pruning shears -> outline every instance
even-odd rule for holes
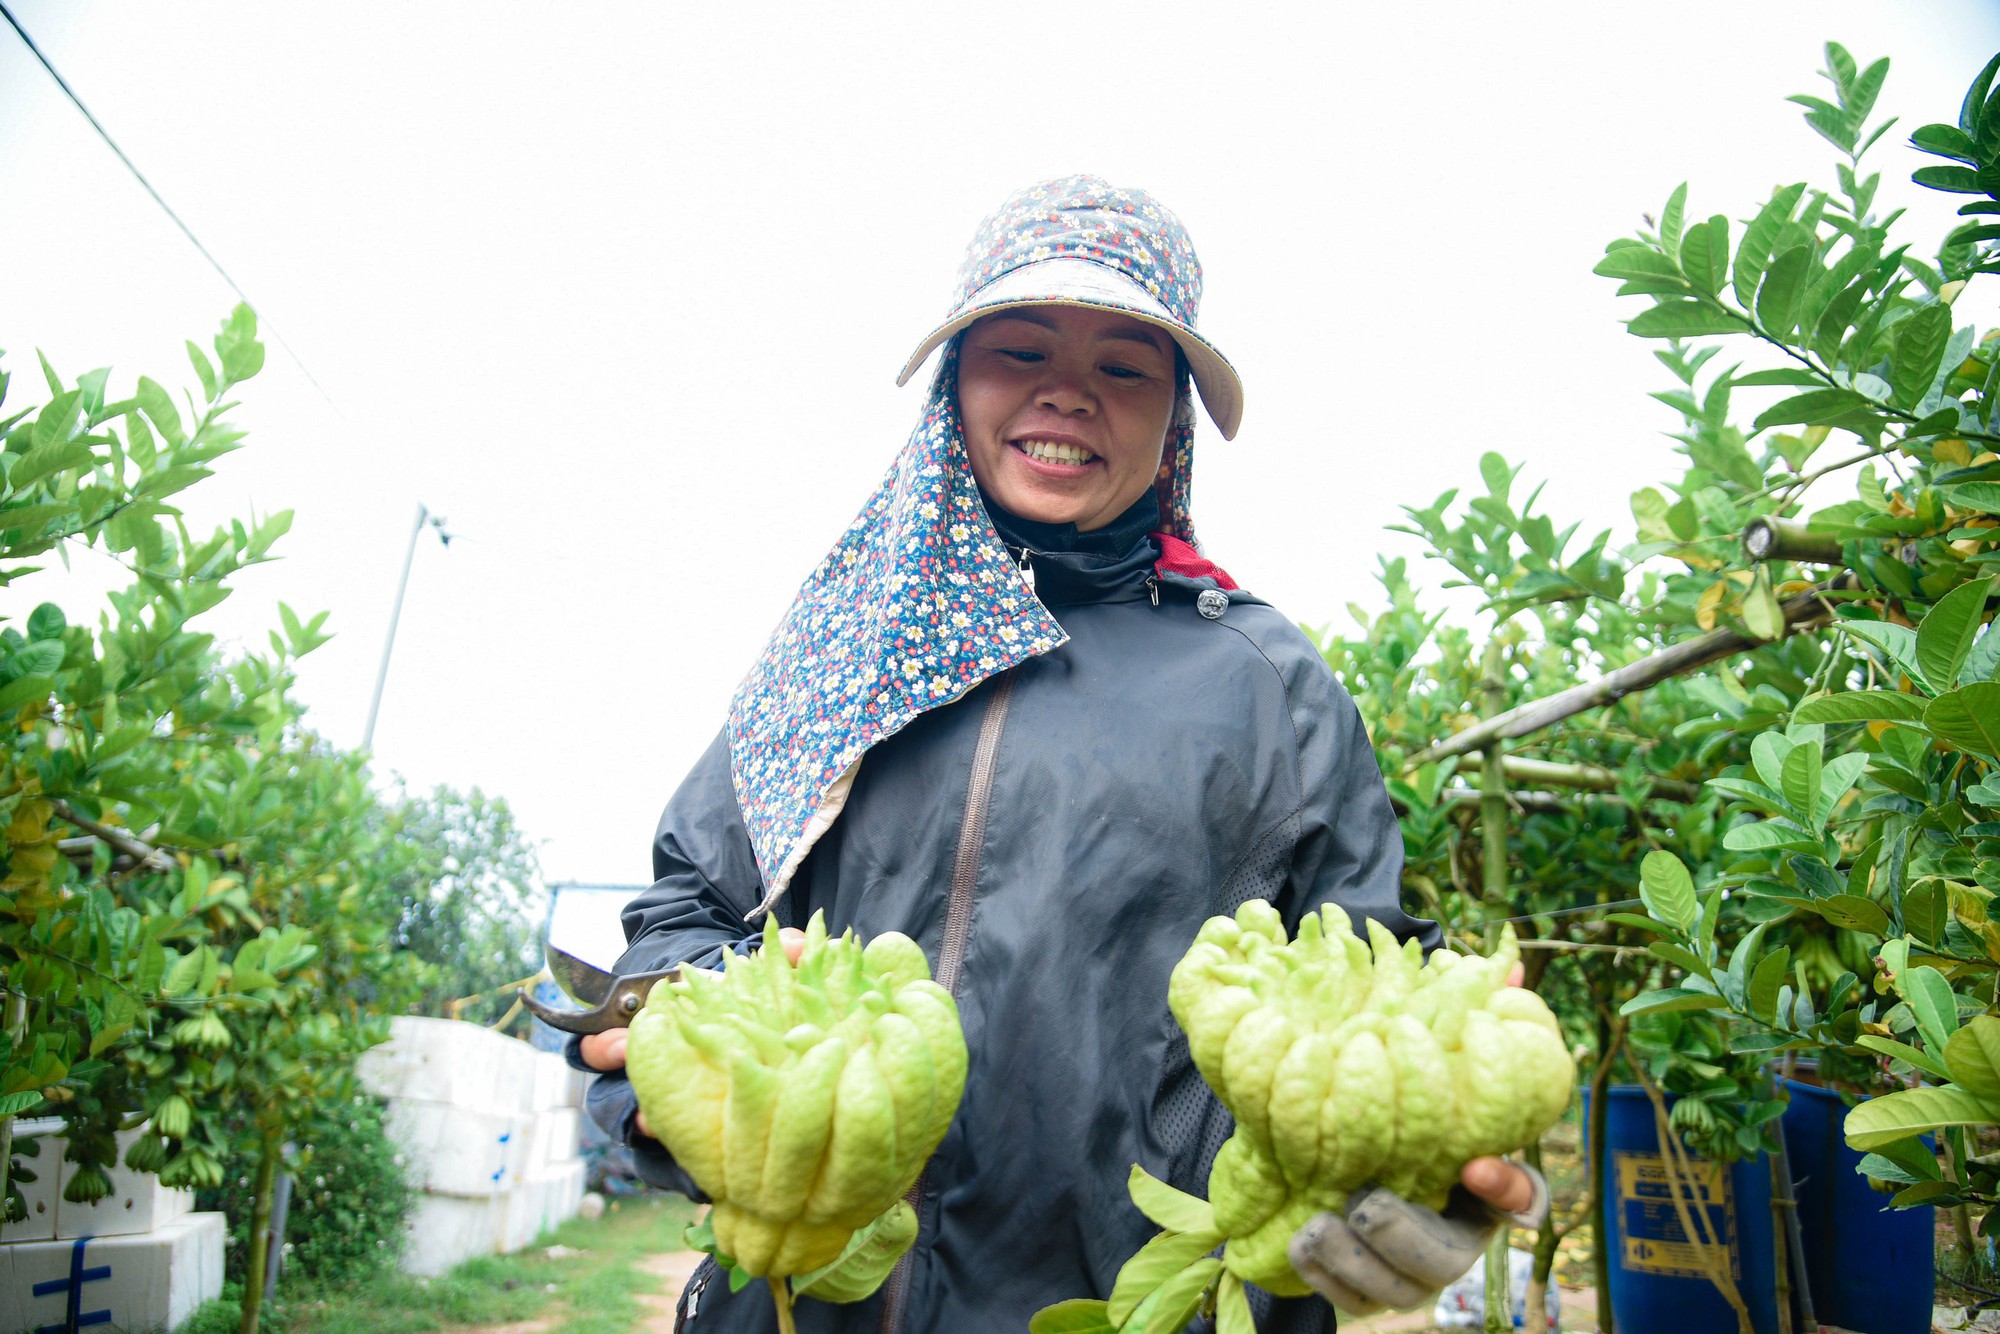
[[[628,1025],[644,1006],[653,987],[659,982],[678,980],[681,970],[679,966],[648,972],[620,975],[602,970],[550,944],[545,951],[549,974],[563,991],[588,1009],[557,1009],[536,1000],[525,988],[517,989],[521,1002],[538,1018],[553,1027],[572,1034],[589,1035]]]

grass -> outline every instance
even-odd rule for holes
[[[543,1318],[552,1320],[547,1334],[628,1334],[646,1315],[637,1294],[658,1290],[659,1280],[641,1270],[640,1263],[659,1252],[685,1250],[680,1234],[694,1218],[695,1207],[677,1196],[615,1201],[598,1220],[571,1219],[515,1255],[478,1257],[435,1279],[392,1273],[348,1284],[313,1288],[281,1286],[277,1302],[266,1305],[263,1329],[270,1334],[382,1334],[386,1330],[423,1334]],[[238,1303],[227,1298],[205,1305],[175,1334],[236,1334]]]

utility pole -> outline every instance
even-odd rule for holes
[[[432,515],[425,505],[420,503],[410,536],[394,601],[391,617],[361,745],[363,751],[371,748],[397,629],[418,541],[427,523],[436,530],[441,544],[448,548],[451,536],[444,527],[445,519]]]

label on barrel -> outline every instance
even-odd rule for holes
[[[1666,1168],[1659,1154],[1614,1151],[1622,1267],[1628,1270],[1669,1276],[1707,1279],[1698,1248],[1687,1236],[1670,1190]],[[1740,1280],[1741,1266],[1737,1248],[1733,1202],[1726,1165],[1691,1156],[1692,1193],[1684,1180],[1683,1197],[1698,1229],[1706,1228],[1699,1241],[1727,1247],[1730,1274]]]

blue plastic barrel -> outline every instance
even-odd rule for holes
[[[1935,1275],[1932,1207],[1888,1211],[1888,1196],[1874,1192],[1855,1170],[1862,1155],[1846,1146],[1840,1129],[1846,1112],[1840,1097],[1822,1088],[1787,1080],[1791,1100],[1783,1122],[1801,1220],[1802,1238],[1815,1313],[1820,1322],[1867,1334],[1930,1334]]]
[[[1619,1334],[1687,1334],[1691,1331],[1730,1331],[1736,1329],[1733,1311],[1705,1274],[1681,1226],[1667,1183],[1651,1102],[1638,1086],[1610,1088],[1602,1188],[1609,1228],[1609,1285],[1612,1308]],[[1775,1334],[1777,1327],[1769,1162],[1763,1157],[1723,1167],[1697,1157],[1692,1160],[1709,1225],[1727,1245],[1732,1275],[1759,1334]]]

